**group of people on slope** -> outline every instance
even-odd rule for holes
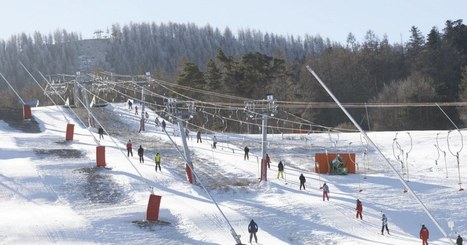
[[[158,168],[160,172],[161,171],[161,167],[160,165],[161,161],[161,157],[160,153],[156,153],[155,158],[154,156],[155,167],[156,173]],[[139,161],[140,163],[144,163],[144,148],[140,145],[137,152],[139,157]],[[131,139],[127,142],[126,146],[127,152],[127,157],[130,157],[130,154],[133,158],[132,144]]]

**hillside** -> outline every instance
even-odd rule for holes
[[[65,109],[66,115],[76,123],[73,142],[64,142],[66,124],[56,107],[33,108],[34,119],[30,121],[0,119],[1,156],[0,161],[1,186],[0,193],[2,222],[0,229],[2,243],[130,244],[235,244],[228,225],[201,185],[205,186],[244,243],[248,242],[247,226],[251,218],[259,224],[258,240],[259,244],[419,244],[418,232],[422,223],[430,229],[430,244],[450,244],[423,211],[410,192],[404,193],[402,184],[377,152],[363,143],[358,133],[268,135],[268,141],[272,163],[268,182],[258,182],[259,135],[215,134],[219,141],[217,149],[211,149],[212,135],[203,134],[203,143],[196,143],[193,131],[188,142],[199,183],[193,186],[186,181],[183,161],[168,137],[181,145],[177,132],[169,123],[166,135],[152,123],[139,135],[137,117],[122,103],[109,105],[96,114],[112,137],[106,134],[100,144],[106,146],[106,168],[95,168],[96,130],[84,127]],[[447,150],[446,131],[412,131],[413,149],[409,154],[410,178],[408,184],[452,239],[456,234],[450,230],[448,223],[455,222],[455,231],[466,234],[467,218],[463,205],[467,200],[465,192],[458,192],[457,166],[454,157],[448,153],[446,169],[441,157],[436,161],[436,134],[440,133],[440,148]],[[357,154],[358,174],[342,175],[314,174],[314,152],[350,152]],[[369,134],[397,170],[401,165],[393,159],[392,146],[395,132],[373,132]],[[148,198],[151,192],[161,196],[160,224],[134,223],[145,219]],[[146,150],[144,163],[139,163],[136,156],[126,159],[125,144],[130,137],[136,149],[141,144]],[[382,210],[388,216],[391,235],[380,236]],[[364,203],[363,220],[355,219],[355,201],[358,197]],[[162,154],[162,172],[155,172],[152,158],[156,151]],[[325,180],[330,188],[330,201],[322,201],[320,187]],[[285,180],[276,178],[278,160],[285,162]],[[449,146],[456,150],[461,146],[458,137],[451,133]],[[301,172],[307,177],[306,190],[299,190],[298,178]],[[243,145],[251,146],[250,160],[243,159]],[[399,142],[404,149],[410,144],[401,131]],[[37,125],[41,131],[27,132],[22,130]],[[461,166],[461,175],[465,176],[466,170]],[[154,113],[150,112],[150,121],[154,121]],[[459,159],[467,157],[462,151]]]

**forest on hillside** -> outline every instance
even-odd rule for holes
[[[342,103],[353,103],[370,106],[349,108],[350,112],[364,129],[378,130],[453,129],[452,125],[434,102],[467,102],[467,29],[462,20],[447,20],[442,30],[434,28],[427,34],[422,34],[415,25],[410,28],[411,36],[406,43],[389,43],[386,37],[378,37],[370,29],[363,40],[356,40],[352,33],[348,34],[347,42],[343,44],[316,36],[294,37],[277,35],[249,29],[239,31],[235,34],[228,28],[222,31],[209,26],[199,27],[193,24],[176,24],[134,23],[122,26],[115,24],[108,31],[105,61],[112,67],[110,71],[120,74],[141,75],[150,70],[152,77],[195,89],[252,99],[264,99],[267,94],[274,94],[275,98],[284,105],[290,102],[293,106],[283,108],[287,112],[316,124],[332,127],[348,127],[349,121],[340,109],[319,107],[317,102],[333,102],[329,96],[306,69],[306,65],[311,66]],[[0,40],[0,71],[27,99],[38,98],[47,103],[41,91],[19,64],[20,60],[29,70],[39,70],[45,74],[75,74],[81,66],[79,43],[83,41],[79,34],[62,30],[46,35],[36,32],[32,36],[23,33],[12,37],[8,40]],[[462,106],[444,106],[444,110],[458,126],[463,126],[467,120],[467,110]],[[14,106],[17,100],[5,83],[0,82],[0,104]],[[181,92],[195,99],[228,102],[208,97],[203,94],[185,90]],[[401,106],[388,107],[388,103]],[[104,67],[94,67],[95,71]]]

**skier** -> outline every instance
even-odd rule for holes
[[[133,157],[132,148],[132,144],[130,139],[126,145],[127,151],[127,156],[129,157],[131,153],[132,158]]]
[[[158,126],[159,126],[159,120],[158,116],[156,116],[155,121],[155,125]]]
[[[166,124],[165,120],[162,120],[162,123],[161,123],[163,131],[165,131],[166,125]]]
[[[138,106],[135,106],[135,115],[138,115]]]
[[[462,245],[463,243],[463,238],[459,235],[461,234],[459,234],[456,241],[456,245]]]
[[[145,114],[146,122],[148,122],[149,116],[148,112],[146,110]]]
[[[362,203],[358,198],[357,201],[356,209],[357,211],[356,216],[357,220],[359,216],[362,221],[362,209],[363,211]]]
[[[265,158],[268,168],[270,168],[270,158],[268,154],[266,154],[266,158]]]
[[[254,221],[253,219],[252,219],[249,224],[248,227],[248,231],[250,234],[250,244],[252,241],[253,235],[255,239],[256,244],[257,242],[257,238],[256,233],[258,230],[258,226]]]
[[[244,152],[244,160],[248,160],[247,159],[249,160],[249,148],[246,146],[245,145]]]
[[[140,163],[144,163],[144,158],[143,156],[144,152],[144,148],[143,150],[142,146],[141,144],[138,150],[139,159]]]
[[[128,100],[128,106],[129,110],[132,110],[132,104],[131,100]]]
[[[199,130],[197,133],[197,143],[202,143],[201,134],[201,133]]]
[[[98,131],[99,136],[99,140],[104,139],[104,135],[103,137],[104,131],[103,129],[100,125]]]
[[[426,225],[422,225],[420,232],[420,239],[422,239],[422,245],[428,245],[429,233],[428,229],[424,226]]]
[[[213,149],[216,149],[217,139],[215,135],[213,138]]]
[[[281,160],[278,165],[278,170],[277,179],[278,177],[278,180],[280,175],[283,180],[284,178],[283,174],[284,170],[284,166]]]
[[[188,128],[185,128],[186,139],[187,138],[189,141],[189,137],[190,137]]]
[[[325,183],[327,182],[324,182],[323,187],[323,200],[324,202],[326,197],[329,202],[329,197],[328,192],[329,194],[329,188],[327,184]]]
[[[303,174],[302,172],[300,176],[299,175],[300,185],[300,190],[302,190],[302,186],[305,191],[305,185],[306,179],[304,175]]]
[[[157,172],[157,168],[159,167],[159,171],[161,171],[160,160],[161,162],[161,157],[159,153],[156,153],[156,155],[154,159],[155,161],[155,165],[156,163],[155,167],[155,171]]]
[[[389,231],[387,223],[387,218],[385,214],[383,212],[382,215],[382,225],[381,234],[384,235],[384,229],[386,229],[388,235],[390,234]]]

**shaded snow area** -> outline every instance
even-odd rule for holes
[[[449,150],[454,153],[463,147],[459,132],[437,131],[398,132],[397,143],[400,149],[393,148],[396,132],[372,132],[368,134],[389,162],[357,133],[269,134],[267,144],[272,166],[267,172],[269,181],[259,182],[261,145],[261,135],[215,134],[218,140],[217,149],[211,149],[213,133],[202,132],[202,143],[196,143],[196,130],[192,125],[188,145],[199,183],[191,184],[187,181],[184,160],[179,151],[183,151],[182,141],[177,127],[167,121],[167,134],[154,124],[155,114],[151,110],[146,130],[139,133],[139,116],[130,111],[123,102],[92,109],[106,132],[100,142],[96,129],[85,126],[67,108],[47,107],[32,108],[34,120],[28,121],[0,116],[0,244],[235,244],[230,225],[245,244],[249,243],[248,223],[253,218],[259,226],[258,244],[421,244],[419,233],[421,225],[425,224],[430,232],[430,244],[451,244],[450,240],[444,236],[442,230],[454,241],[458,233],[467,238],[467,191],[459,191],[459,172],[462,181],[467,172],[465,148],[459,152],[460,172],[456,160]],[[314,170],[315,154],[324,152],[356,153],[357,174],[341,175],[316,174]],[[162,196],[158,222],[145,222],[150,192]],[[105,146],[105,168],[96,168],[96,149],[98,145]],[[61,109],[75,126],[73,141],[65,141],[66,122]],[[381,211],[387,215],[390,234],[381,235]],[[407,166],[402,170],[394,149],[404,150]],[[154,156],[157,151],[162,155],[162,171],[155,172]],[[285,179],[277,179],[277,165],[280,160],[285,163]],[[356,219],[356,198],[363,202],[363,220]],[[323,201],[321,187],[325,181],[330,189],[330,201]],[[136,151],[141,144],[145,150],[144,164],[139,162]],[[128,158],[125,146],[129,138],[133,143],[133,156]],[[306,178],[306,190],[300,190],[298,177],[302,172]],[[247,145],[251,148],[249,160],[244,160],[243,148]],[[406,193],[400,177],[406,180],[410,189]],[[435,148],[437,134],[440,149],[446,152],[445,156]],[[430,215],[437,221],[441,229],[431,220]],[[209,196],[218,202],[218,209]]]

